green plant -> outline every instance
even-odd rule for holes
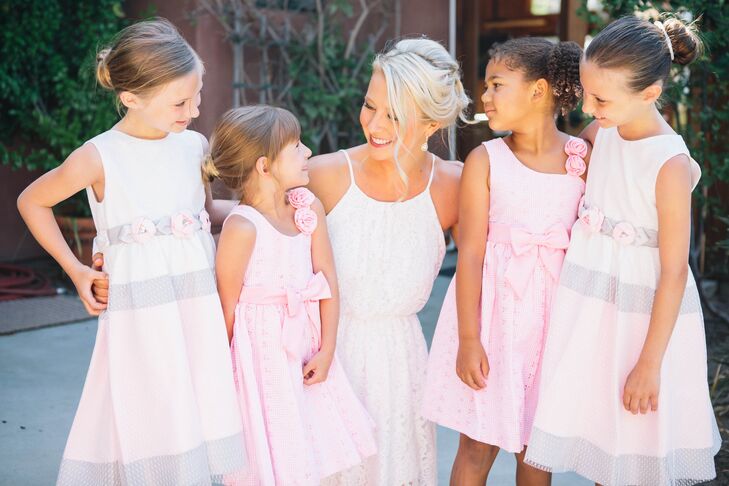
[[[112,95],[96,86],[94,71],[95,52],[122,27],[125,23],[121,0],[97,0],[93,2],[78,2],[67,0],[7,0],[0,5],[0,110],[0,162],[15,169],[48,170],[57,166],[75,149],[92,136],[109,128],[118,118]],[[88,205],[80,198],[72,198],[62,210],[76,214],[88,214]]]

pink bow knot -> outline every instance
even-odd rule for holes
[[[511,244],[514,254],[509,262],[504,276],[520,299],[522,297],[539,261],[555,280],[558,279],[566,249],[569,244],[569,235],[566,228],[560,224],[555,224],[544,233],[532,233],[520,228],[511,227],[510,234]]]
[[[321,324],[319,306],[319,300],[331,298],[331,291],[323,272],[317,272],[303,289],[286,288],[286,298],[287,316],[284,320],[282,331],[282,345],[290,356],[297,359],[305,358],[305,354],[315,353],[319,349],[321,334]],[[303,344],[309,341],[309,345]]]
[[[323,273],[318,271],[309,281],[303,289],[284,288],[275,289],[264,287],[243,287],[239,302],[263,305],[285,305],[286,309],[281,332],[281,340],[282,346],[289,356],[295,359],[301,359],[318,351],[321,337],[321,326],[319,308],[319,300],[331,298],[331,290]]]

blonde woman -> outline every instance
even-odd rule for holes
[[[463,114],[470,102],[462,87],[458,65],[441,45],[426,38],[402,40],[375,58],[371,79],[361,107],[360,122],[368,143],[310,159],[310,188],[324,204],[341,292],[341,313],[338,335],[338,355],[355,390],[376,423],[378,454],[363,465],[332,478],[329,484],[406,485],[436,485],[435,427],[419,415],[427,357],[427,347],[417,315],[428,299],[445,252],[444,230],[453,229],[457,221],[457,202],[462,163],[443,160],[428,151],[428,139],[438,131],[452,126]]]

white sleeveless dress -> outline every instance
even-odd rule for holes
[[[348,153],[343,152],[348,162],[351,178],[350,187],[327,217],[339,282],[341,299],[341,315],[338,335],[337,354],[357,395],[375,421],[378,454],[361,466],[334,477],[326,484],[384,486],[436,484],[435,426],[420,415],[427,360],[427,347],[417,314],[427,302],[445,253],[444,237],[430,192],[435,166],[434,156],[428,185],[422,193],[404,202],[382,202],[370,198],[357,186]]]
[[[164,486],[204,485],[234,477],[244,469],[245,458],[241,426],[222,311],[216,287],[213,265],[215,250],[208,217],[204,209],[205,195],[200,168],[203,152],[201,137],[194,132],[171,133],[159,140],[143,140],[112,129],[89,140],[100,154],[105,176],[105,194],[102,202],[97,202],[90,187],[87,191],[97,232],[95,247],[105,255],[104,269],[110,282],[108,308],[99,318],[96,341],[81,399],[66,446],[57,485],[80,486],[153,485]]]
[[[555,297],[544,355],[540,396],[525,462],[552,472],[573,471],[605,486],[691,485],[712,479],[715,475],[714,457],[721,444],[707,383],[707,359],[703,316],[694,276],[689,272],[675,325],[661,364],[658,411],[634,415],[624,409],[622,400],[625,383],[640,355],[645,342],[661,271],[658,243],[659,233],[655,188],[658,175],[666,161],[679,154],[691,155],[680,135],[661,135],[633,141],[624,140],[615,127],[597,130],[586,190],[572,234]],[[698,164],[692,160],[692,188],[701,175]]]

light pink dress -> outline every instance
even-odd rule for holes
[[[564,149],[570,155],[567,174],[548,174],[531,170],[518,160],[503,140],[499,138],[484,143],[490,159],[490,200],[488,233],[484,263],[481,304],[481,341],[488,357],[490,368],[486,388],[475,392],[456,376],[456,357],[458,349],[458,326],[454,277],[446,296],[435,332],[428,364],[423,413],[426,418],[458,431],[478,441],[497,446],[509,452],[520,452],[528,442],[538,396],[539,370],[552,299],[565,251],[569,242],[569,230],[577,217],[577,206],[586,186],[580,176],[584,171],[585,142],[573,137]]]
[[[251,464],[251,475],[245,480],[234,484],[267,485],[318,485],[321,479],[361,463],[363,459],[376,453],[373,422],[355,395],[338,361],[334,358],[326,382],[310,386],[304,385],[302,371],[304,365],[319,348],[321,332],[318,301],[331,297],[329,285],[321,272],[314,274],[312,269],[311,238],[316,215],[305,206],[297,210],[297,220],[305,221],[304,231],[292,237],[276,230],[264,216],[251,206],[240,205],[230,214],[243,216],[256,226],[256,243],[246,271],[239,301],[235,313],[234,334],[231,349],[235,380],[239,397],[247,448]],[[315,197],[307,189],[297,189],[300,201],[308,202]]]
[[[661,135],[633,141],[623,139],[616,128],[597,130],[586,193],[567,253],[555,299],[549,335],[545,350],[541,394],[526,460],[534,466],[556,472],[571,470],[603,485],[692,485],[715,477],[714,457],[721,444],[707,383],[707,360],[703,318],[696,282],[689,272],[678,315],[661,367],[658,411],[634,415],[624,409],[622,401],[626,379],[638,360],[647,335],[655,295],[661,272],[655,187],[659,171],[668,158],[689,152],[680,135]],[[692,161],[692,185],[697,184],[701,169]]]
[[[87,191],[97,233],[94,246],[104,254],[104,269],[110,279],[108,308],[99,318],[97,337],[81,399],[66,446],[58,478],[58,486],[113,486],[130,485],[189,486],[216,483],[245,467],[245,453],[222,310],[216,286],[213,266],[215,247],[205,206],[205,191],[200,175],[203,152],[202,136],[194,132],[171,133],[159,140],[140,139],[112,129],[89,140],[100,154],[105,180],[104,201],[97,201],[90,187]]]

